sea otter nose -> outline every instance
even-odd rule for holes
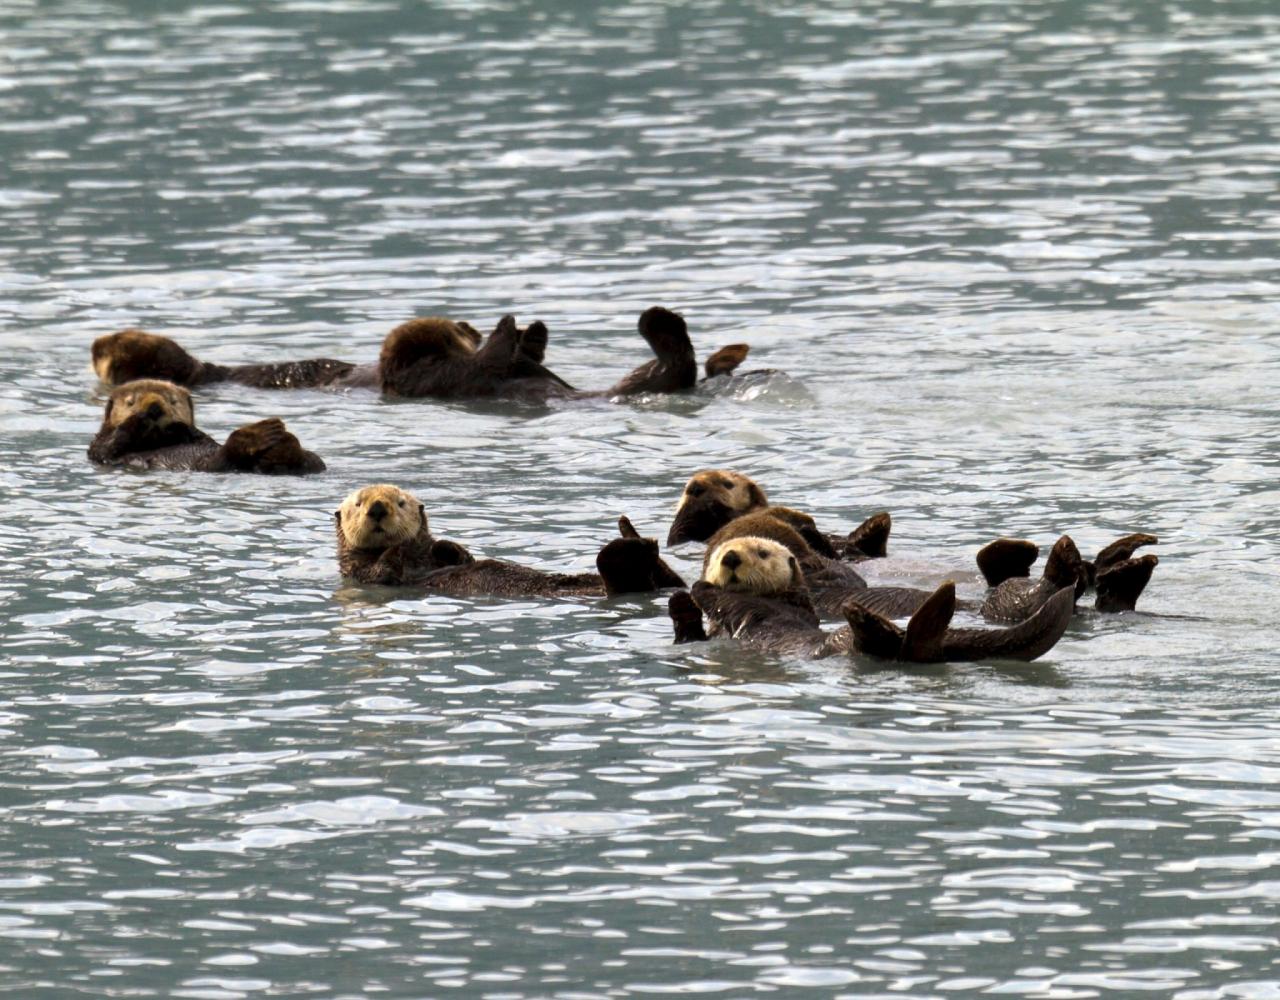
[[[149,420],[156,421],[160,419],[164,413],[164,407],[158,402],[152,402],[146,409],[145,414]]]
[[[376,501],[368,507],[368,516],[374,520],[379,522],[386,517],[389,512],[388,507],[381,501]]]
[[[735,551],[730,551],[723,556],[722,560],[722,564],[731,570],[735,570],[742,564],[742,557]]]

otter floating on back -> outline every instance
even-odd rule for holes
[[[233,432],[222,445],[195,427],[193,402],[189,390],[166,381],[146,379],[124,383],[111,392],[104,413],[102,424],[88,451],[89,459],[100,465],[217,472],[253,472],[273,474],[303,474],[323,471],[326,465],[317,455],[302,448],[298,440],[277,417],[246,425]]]
[[[543,365],[549,334],[541,320],[519,329],[513,316],[504,316],[487,339],[467,323],[439,317],[418,318],[397,326],[384,339],[377,364],[364,365],[324,358],[272,364],[223,366],[199,361],[171,339],[132,328],[95,339],[92,349],[93,368],[107,385],[144,377],[163,378],[189,387],[229,381],[261,388],[334,387],[369,387],[400,398],[451,398],[512,397],[531,399],[613,398],[648,393],[668,393],[689,390],[697,384],[697,360],[682,316],[656,305],[640,315],[637,329],[655,353],[655,359],[638,367],[607,390],[579,391]],[[718,349],[706,362],[707,379],[729,374],[746,358],[749,348],[743,343]]]
[[[829,634],[820,628],[798,561],[783,545],[770,539],[747,536],[724,542],[711,553],[703,577],[690,591],[674,594],[668,603],[677,643],[707,638],[702,622],[703,614],[712,623],[711,635],[723,634],[765,651],[818,659],[850,651],[902,662],[968,661],[987,658],[1034,660],[1049,650],[1060,639],[1071,617],[1074,595],[1068,587],[1056,594],[1031,618],[1015,627],[1000,629],[951,629],[950,623],[955,611],[954,583],[946,582],[930,595],[913,615],[905,631],[852,598],[843,609],[849,625]]]
[[[388,484],[377,484],[354,491],[345,498],[335,514],[338,562],[342,576],[367,584],[414,587],[455,596],[604,596],[685,586],[683,580],[660,558],[656,540],[641,538],[625,517],[619,520],[620,537],[608,542],[596,556],[598,574],[565,574],[542,571],[503,560],[474,558],[461,544],[432,536],[425,508],[412,493]]]

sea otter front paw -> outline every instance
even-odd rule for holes
[[[429,551],[429,557],[433,566],[440,567],[463,565],[475,562],[474,558],[466,548],[455,542],[445,539],[437,539],[432,542]]]
[[[222,457],[228,466],[235,469],[270,474],[323,472],[324,464],[314,453],[307,451],[279,418],[269,418],[240,428],[229,436],[222,449]]]
[[[704,627],[702,611],[696,604],[687,590],[681,590],[671,595],[668,604],[669,615],[673,624],[674,640],[677,644],[706,640],[707,636]]]

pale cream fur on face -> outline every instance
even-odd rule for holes
[[[728,590],[765,596],[791,589],[803,583],[803,576],[795,558],[785,546],[769,539],[753,536],[746,536],[725,541],[713,551],[704,570],[703,579],[707,582]]]
[[[178,422],[194,428],[193,402],[190,393],[184,388],[167,381],[152,379],[143,379],[125,383],[112,391],[106,410],[105,421],[109,428],[118,427],[134,414],[144,413],[156,402],[162,407],[163,414],[153,422],[161,429]]]
[[[343,501],[338,511],[338,522],[344,539],[350,548],[361,549],[382,548],[411,539],[427,528],[427,518],[423,506],[413,494],[390,484],[378,484],[365,487],[350,493]],[[381,503],[386,512],[381,519],[371,516],[370,510],[376,503]]]
[[[677,508],[677,513],[691,502],[717,501],[736,514],[742,514],[768,505],[764,492],[748,476],[729,470],[700,470],[688,480]]]

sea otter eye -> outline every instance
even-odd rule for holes
[[[735,488],[735,484],[731,480],[725,479],[720,480],[720,485],[724,488],[728,490],[732,490]]]
[[[770,558],[770,554],[768,550],[762,548],[757,550],[757,554],[762,560],[766,560]]]
[[[398,502],[398,507],[402,508],[405,507],[405,500],[401,498]]]

